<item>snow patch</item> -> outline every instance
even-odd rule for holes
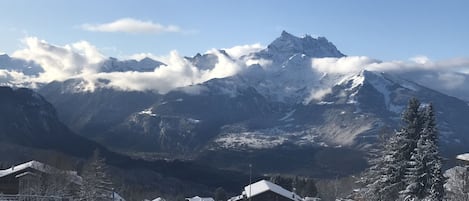
[[[291,121],[295,119],[291,118],[290,118],[296,111],[296,109],[295,109],[291,111],[286,113],[284,117],[280,118],[279,121]]]
[[[201,122],[201,120],[190,118],[187,119],[187,120],[192,123],[196,124]]]
[[[227,134],[215,140],[215,142],[221,147],[228,149],[233,149],[241,147],[249,148],[254,149],[264,149],[273,148],[278,146],[286,142],[288,140],[284,137],[280,136],[272,136],[264,135],[259,132],[243,132],[241,133],[233,133]]]
[[[140,115],[146,115],[154,117],[158,116],[156,114],[152,112],[152,108],[147,108],[149,109],[146,109],[138,113]]]

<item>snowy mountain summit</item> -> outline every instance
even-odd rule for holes
[[[304,37],[298,37],[291,34],[283,30],[280,37],[276,39],[265,49],[256,54],[257,56],[262,57],[266,59],[272,59],[274,62],[281,63],[285,61],[291,57],[296,54],[304,55],[312,58],[335,57],[341,57],[345,55],[340,52],[335,46],[324,37],[313,38],[309,35],[305,35]]]
[[[101,75],[118,71],[117,76],[106,76],[95,91],[79,92],[73,91],[81,81],[53,82],[39,89],[40,93],[54,104],[62,120],[74,130],[115,149],[127,152],[160,152],[174,154],[198,154],[213,150],[275,150],[286,146],[299,148],[312,147],[345,148],[359,150],[372,146],[383,128],[395,129],[399,126],[401,113],[410,97],[418,97],[424,104],[432,102],[436,110],[440,128],[442,144],[456,150],[469,142],[469,138],[463,134],[469,129],[469,125],[462,121],[469,113],[469,107],[466,102],[422,86],[391,72],[374,72],[358,67],[344,71],[334,70],[334,64],[324,68],[317,67],[318,61],[339,60],[346,56],[324,37],[298,37],[284,31],[281,35],[266,47],[236,55],[228,50],[215,50],[189,57],[173,57],[167,64],[149,59],[138,61],[119,61],[110,58],[103,65]],[[186,79],[179,79],[183,84],[163,92],[147,90],[136,91],[107,86],[115,80],[126,83],[123,76],[125,71],[133,71],[127,74],[134,76],[130,85],[135,83],[141,75],[153,85],[171,83],[172,79],[161,83],[154,79],[179,78],[173,74],[183,72]],[[182,64],[177,69],[172,62]],[[200,75],[206,79],[193,79]],[[70,109],[70,105],[78,106]]]

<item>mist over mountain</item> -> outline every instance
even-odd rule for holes
[[[285,31],[267,47],[256,45],[235,47],[230,49],[212,50],[190,57],[182,57],[175,51],[160,61],[149,58],[138,60],[119,60],[105,57],[95,52],[80,54],[83,48],[94,49],[90,44],[77,46],[77,50],[61,48],[73,58],[63,65],[53,66],[59,62],[43,62],[32,50],[49,44],[32,40],[28,42],[36,45],[15,54],[16,58],[27,58],[41,66],[43,71],[30,75],[14,67],[3,69],[0,76],[9,83],[29,83],[56,108],[59,118],[74,131],[113,150],[133,155],[190,159],[221,168],[241,170],[254,159],[264,158],[268,161],[259,162],[261,172],[273,173],[282,172],[316,175],[342,175],[361,171],[366,165],[366,151],[375,145],[383,130],[392,130],[398,128],[401,114],[409,98],[418,97],[424,104],[433,103],[437,112],[436,116],[441,134],[442,148],[448,156],[464,150],[469,138],[465,133],[469,128],[463,120],[469,113],[467,83],[467,75],[459,69],[469,64],[466,60],[432,61],[425,57],[417,57],[407,61],[382,61],[362,56],[347,56],[340,52],[335,45],[324,37],[294,36]],[[274,168],[260,164],[269,164],[291,154],[299,156],[302,162],[287,157],[290,165]],[[345,153],[352,160],[350,168],[345,170],[333,161],[341,160]],[[73,66],[73,60],[81,64],[59,75],[49,74],[66,66]],[[21,77],[25,82],[17,82],[17,77]],[[6,62],[13,58],[2,57]],[[46,54],[55,55],[52,50]],[[277,156],[268,158],[263,155]]]

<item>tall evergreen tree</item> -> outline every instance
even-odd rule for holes
[[[387,144],[386,144],[382,153],[382,157],[375,161],[375,164],[370,168],[369,172],[365,175],[367,178],[365,182],[368,184],[363,196],[365,200],[376,201],[392,201],[397,200],[400,190],[404,187],[405,165],[403,162],[405,159],[401,149],[405,147],[405,138],[404,133],[399,131],[394,136],[389,139]]]
[[[403,196],[404,200],[421,200],[421,199],[433,201],[439,201],[443,200],[444,194],[444,190],[443,185],[445,181],[443,174],[441,157],[439,152],[438,143],[438,135],[433,107],[434,105],[430,104],[419,111],[419,116],[415,122],[419,122],[420,128],[416,130],[415,136],[417,140],[414,150],[410,154],[410,161],[406,163],[408,165],[406,173],[406,187],[401,193]]]
[[[443,200],[444,194],[444,190],[443,185],[445,181],[442,170],[442,162],[438,147],[438,135],[433,107],[431,104],[421,109],[419,100],[412,98],[402,116],[403,126],[395,135],[388,140],[381,155],[373,167],[366,173],[368,184],[363,197],[367,200],[378,200],[382,201],[391,200],[402,200],[411,201],[415,200],[438,201]]]
[[[111,201],[113,196],[112,182],[108,178],[106,171],[105,159],[100,157],[99,151],[95,150],[91,159],[86,163],[82,173],[83,182],[80,191],[80,200],[87,201]]]
[[[401,193],[405,201],[406,200],[418,200],[423,198],[427,196],[427,190],[429,186],[429,177],[427,163],[428,165],[428,157],[427,153],[428,145],[426,140],[421,136],[417,143],[417,146],[414,151],[411,155],[411,160],[407,163],[408,167],[407,168],[405,181],[406,185],[405,189]]]
[[[444,187],[445,179],[443,175],[442,164],[442,159],[440,155],[439,148],[439,141],[438,134],[434,112],[433,105],[429,104],[424,111],[424,129],[423,127],[421,138],[425,140],[426,144],[426,148],[427,166],[428,167],[427,172],[428,175],[427,180],[428,185],[427,189],[429,196],[429,200],[434,201],[439,201],[443,200],[444,196]]]
[[[215,201],[223,201],[227,200],[227,197],[226,192],[222,187],[218,187],[215,191],[214,193],[214,197]]]
[[[407,107],[402,116],[402,128],[393,135],[385,145],[382,153],[381,154],[381,158],[377,159],[374,165],[370,170],[368,174],[368,184],[364,196],[366,200],[376,200],[385,201],[398,200],[401,191],[407,187],[407,180],[413,176],[407,174],[409,164],[414,164],[417,159],[416,157],[412,158],[412,155],[417,146],[417,142],[420,137],[420,130],[421,132],[423,122],[420,110],[420,103],[416,98],[410,99]]]
[[[423,125],[423,121],[422,113],[420,109],[420,104],[419,100],[415,98],[410,98],[408,105],[402,116],[402,123],[404,124],[401,129],[404,139],[406,143],[402,145],[403,157],[409,161],[410,161],[411,156],[417,146],[417,142],[420,137]]]

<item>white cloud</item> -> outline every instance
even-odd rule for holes
[[[384,62],[361,56],[348,56],[350,57],[334,58],[323,58],[313,59],[312,63],[312,67],[320,72],[333,73],[345,73],[358,72],[362,70],[366,70],[393,73],[401,76],[406,79],[410,80],[422,85],[447,94],[467,100],[469,100],[469,58],[454,58],[443,60],[434,61],[427,57],[421,56],[413,57],[406,61],[386,61]]]
[[[236,60],[241,60],[245,64],[243,65],[250,66],[256,64],[258,64],[264,67],[268,66],[272,64],[272,61],[261,58],[255,58],[251,56],[250,55],[250,54],[261,51],[261,50],[266,48],[265,47],[259,43],[254,43],[256,44],[244,45],[236,46],[229,48],[225,48],[221,50],[223,50],[232,58]],[[209,53],[213,53],[213,50],[208,52]]]
[[[150,58],[158,61],[163,62],[164,59],[165,61],[165,57],[155,55],[151,53],[137,53],[129,56],[125,56],[124,59],[131,59],[135,60],[140,61],[145,58]]]
[[[321,72],[334,73],[347,73],[359,71],[363,69],[366,65],[372,64],[377,62],[377,60],[374,60],[370,58],[363,56],[348,56],[350,57],[330,58],[321,58],[313,59],[312,62],[313,68]]]
[[[203,80],[209,80],[215,78],[221,78],[230,76],[234,75],[240,71],[245,67],[243,64],[237,62],[237,60],[233,60],[225,55],[216,50],[212,49],[214,50],[208,51],[217,56],[218,60],[217,64],[215,64],[214,68],[210,70],[203,70],[202,72]]]
[[[21,72],[3,69],[0,69],[0,85],[12,86],[19,87],[26,87],[35,88],[36,86],[34,82],[33,83],[31,77],[26,75]]]
[[[449,89],[454,89],[459,87],[466,83],[466,76],[460,74],[448,72],[442,72],[444,73],[439,73],[438,78],[438,79],[444,88]]]
[[[257,44],[245,45],[236,46],[229,48],[222,49],[229,55],[233,58],[237,59],[241,57],[242,56],[247,55],[254,52],[257,52],[265,48],[265,47],[260,44],[261,43],[255,43]]]
[[[167,56],[157,56],[147,53],[136,54],[131,56],[135,59],[142,59],[145,57],[150,57],[167,64],[156,68],[151,72],[109,72],[111,73],[100,72],[100,66],[105,59],[98,49],[85,41],[82,41],[62,46],[54,45],[34,37],[29,37],[22,40],[26,48],[14,52],[12,56],[18,58],[36,62],[44,69],[38,76],[28,77],[23,74],[12,71],[2,71],[0,75],[0,82],[5,83],[11,83],[16,80],[19,82],[25,82],[25,80],[32,82],[45,83],[57,80],[61,81],[72,78],[80,78],[84,80],[76,90],[93,90],[97,87],[110,87],[123,90],[153,90],[164,93],[176,88],[201,83],[214,78],[221,78],[234,75],[246,67],[242,62],[238,62],[223,54],[216,50],[210,52],[218,57],[218,61],[212,69],[204,70],[199,69],[187,60],[176,51],[171,51]]]
[[[62,46],[53,45],[34,37],[28,37],[22,40],[26,48],[24,49],[16,51],[12,54],[12,57],[23,59],[36,62],[43,68],[44,72],[40,73],[36,81],[43,82],[48,82],[56,80],[64,80],[74,76],[90,74],[98,72],[99,65],[105,58],[97,49],[86,41],[82,41]]]
[[[181,30],[178,26],[172,25],[165,26],[158,23],[155,23],[151,21],[143,21],[131,18],[123,18],[109,23],[97,24],[85,24],[81,25],[81,28],[88,31],[99,32],[115,32],[134,33],[138,33],[155,34],[167,32],[181,32]]]
[[[305,99],[304,102],[304,103],[308,103],[312,101],[312,100],[321,101],[326,95],[331,93],[332,91],[332,89],[330,88],[326,88],[322,89],[313,89],[311,92],[310,96]]]
[[[244,70],[253,64],[259,64],[264,67],[273,64],[268,60],[262,60],[251,57],[240,58],[244,55],[261,50],[262,46],[258,44],[239,46],[225,49],[228,55],[222,53],[214,49],[207,52],[215,55],[218,62],[210,69],[199,69],[187,60],[176,51],[171,51],[168,55],[158,56],[148,53],[141,53],[127,57],[138,60],[149,57],[167,64],[156,68],[150,72],[116,72],[106,73],[100,71],[100,66],[106,58],[97,48],[85,41],[80,41],[75,43],[63,45],[54,45],[34,37],[28,37],[23,40],[24,48],[13,53],[12,57],[33,61],[42,67],[42,71],[29,76],[17,71],[5,70],[0,70],[0,83],[18,86],[34,86],[38,83],[45,83],[53,81],[61,81],[72,78],[80,78],[85,81],[77,89],[86,90],[93,90],[97,87],[110,87],[123,90],[152,90],[165,93],[176,88],[198,84],[214,78],[221,78],[234,75]],[[451,95],[469,99],[469,58],[457,58],[435,61],[423,56],[415,57],[405,61],[381,61],[363,56],[350,56],[339,58],[324,58],[312,59],[311,64],[313,69],[318,72],[344,74],[368,70],[394,73],[433,89],[449,93]],[[311,94],[310,99],[321,100],[331,89],[320,89]],[[196,87],[190,93],[198,93],[204,90]]]
[[[166,66],[161,66],[152,72],[122,72],[98,73],[86,78],[95,84],[99,84],[97,80],[102,79],[110,81],[106,86],[124,90],[154,90],[161,93],[165,93],[176,88],[201,83],[214,78],[221,78],[233,75],[243,69],[243,66],[238,64],[219,52],[214,52],[217,57],[218,55],[218,62],[212,70],[201,70],[199,69],[183,57],[179,55],[177,51],[172,51],[167,57],[160,57]],[[198,88],[194,88],[191,93],[201,92],[202,90]]]
[[[455,71],[462,72],[469,67],[469,58],[456,58],[438,61],[433,61],[424,56],[420,56],[411,58],[407,61],[387,61],[385,62],[377,60],[364,56],[346,56],[348,57],[334,58],[317,58],[312,60],[312,67],[320,72],[335,73],[344,73],[357,72],[363,70],[391,72],[406,72],[419,70],[444,71]]]

